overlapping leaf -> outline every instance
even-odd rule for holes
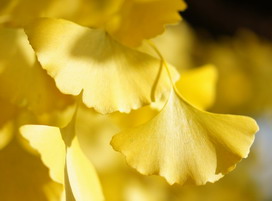
[[[108,113],[116,111],[128,112],[132,109],[137,109],[158,99],[166,92],[170,90],[170,82],[167,74],[160,61],[148,55],[126,47],[121,45],[109,37],[104,31],[86,28],[80,26],[65,20],[47,19],[41,19],[29,26],[26,30],[30,43],[34,49],[43,68],[55,79],[57,86],[63,93],[77,95],[83,90],[83,101],[88,107],[92,107],[100,113]],[[177,80],[178,76],[174,69],[171,68],[174,76],[174,80]]]
[[[165,0],[87,0],[71,0],[68,2],[64,0],[39,0],[41,1],[30,0],[22,1],[12,0],[0,2],[0,24],[6,26],[19,27],[23,27],[35,19],[40,17],[59,18],[66,19],[85,26],[91,27],[102,28],[104,29],[122,43],[129,46],[139,45],[143,39],[151,38],[163,32],[165,23],[166,24],[179,22],[181,18],[178,12],[185,9],[186,5],[183,0],[173,0],[169,1]]]
[[[181,18],[178,12],[186,8],[186,4],[181,0],[170,0],[172,1],[164,0],[125,0],[120,9],[107,23],[106,30],[115,38],[119,41],[126,45],[131,46],[135,46],[140,45],[143,39],[148,39],[160,34],[164,31],[164,24],[176,23],[181,20]]]
[[[24,137],[29,140],[31,145],[39,152],[45,165],[49,168],[52,179],[64,185],[65,187],[67,201],[99,201],[104,200],[103,195],[95,169],[82,151],[74,132],[74,119],[67,127],[61,129],[55,127],[36,125],[28,125],[21,127],[21,131]]]
[[[167,103],[161,112],[150,121],[133,129],[126,130],[114,136],[111,143],[116,150],[124,154],[129,164],[143,174],[147,175],[154,174],[158,174],[164,177],[170,184],[179,183],[181,184],[190,183],[201,185],[207,182],[214,182],[233,169],[237,163],[243,158],[247,157],[251,145],[254,139],[254,134],[258,131],[258,127],[256,123],[253,119],[247,117],[230,115],[214,114],[201,111],[193,107],[183,100],[180,95],[173,91]]]

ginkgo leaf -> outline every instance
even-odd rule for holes
[[[73,138],[75,139],[72,142],[71,147],[67,147],[66,164],[68,175],[69,180],[73,194],[76,200],[77,201],[100,201],[104,200],[104,197],[101,190],[101,186],[99,182],[99,180],[97,176],[96,171],[88,159],[83,153],[79,145],[77,138]]]
[[[205,66],[183,72],[181,77],[180,78],[175,84],[178,89],[184,98],[191,104],[199,109],[206,109],[210,107],[214,103],[215,99],[216,92],[217,72],[215,66],[211,65],[205,65]]]
[[[50,175],[52,179],[59,183],[64,183],[64,177],[65,157],[66,153],[65,149],[65,145],[63,142],[59,128],[55,127],[38,125],[25,125],[20,128],[22,135],[29,141],[31,146],[35,149],[41,154],[41,158],[44,164],[48,167],[50,171]]]
[[[65,186],[66,196],[66,201],[102,201],[104,198],[99,180],[93,166],[82,151],[78,143],[75,133],[68,133],[73,131],[74,119],[64,128],[60,129],[56,127],[37,125],[28,125],[22,126],[20,130],[22,134],[30,143],[32,147],[36,149],[41,155],[42,160],[49,169],[51,178]],[[63,140],[63,136],[65,139],[65,134],[67,138],[72,137],[71,142],[67,145]]]
[[[110,34],[120,42],[126,45],[131,46],[135,46],[140,45],[143,39],[148,39],[160,34],[164,31],[164,24],[176,23],[181,20],[181,18],[178,12],[183,10],[187,7],[183,0],[170,0],[172,1],[164,0],[126,0],[123,4],[119,11],[107,22],[106,29]]]
[[[123,46],[112,39],[104,31],[86,28],[65,20],[49,19],[40,19],[29,26],[26,30],[30,43],[34,49],[42,66],[55,80],[58,88],[64,93],[77,96],[83,89],[83,101],[88,107],[92,107],[100,113],[108,113],[116,111],[128,112],[132,109],[137,109],[158,99],[166,92],[169,92],[171,85],[167,73],[160,60],[154,58],[148,55]],[[171,68],[175,81],[179,77],[174,68]]]
[[[170,184],[179,183],[181,184],[190,183],[201,185],[207,182],[214,182],[230,171],[235,168],[236,163],[247,156],[254,139],[254,134],[258,131],[258,127],[255,121],[249,117],[209,113],[196,109],[183,100],[174,90],[171,94],[167,103],[161,112],[150,121],[136,128],[124,131],[114,136],[111,143],[115,150],[119,151],[125,155],[128,163],[141,173],[147,175],[154,174],[158,174],[164,177]]]
[[[37,61],[35,54],[31,46],[30,46],[26,35],[22,29],[16,29],[0,28],[0,42],[1,46],[0,53],[0,98],[10,102],[17,106],[26,108],[32,111],[36,114],[39,114],[55,110],[64,108],[71,103],[70,97],[63,95],[56,87],[53,79],[47,75],[45,70],[43,70]]]

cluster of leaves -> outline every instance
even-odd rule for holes
[[[232,170],[239,161],[247,156],[258,128],[256,122],[249,117],[209,113],[204,110],[213,103],[216,72],[213,66],[208,65],[192,72],[183,73],[181,77],[176,69],[166,61],[153,43],[145,40],[162,33],[166,24],[179,22],[181,18],[178,12],[186,8],[186,4],[180,0],[71,0],[68,5],[64,0],[41,1],[27,0],[30,2],[11,0],[0,2],[0,39],[1,43],[0,56],[0,104],[1,108],[0,125],[0,148],[7,146],[15,137],[25,149],[35,154],[39,153],[43,162],[49,169],[50,179],[64,187],[62,198],[57,199],[81,201],[105,200],[95,167],[101,172],[107,172],[114,162],[116,156],[108,150],[109,142],[113,148],[124,155],[128,164],[144,175],[159,175],[165,178],[170,185],[176,183],[183,184],[192,183],[198,185],[216,181]],[[98,146],[103,140],[102,149]]]

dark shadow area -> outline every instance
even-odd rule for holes
[[[227,34],[232,35],[241,28],[246,28],[251,30],[260,35],[269,39],[272,39],[272,7],[270,2],[263,0],[259,1],[247,0],[207,0],[203,1],[193,0],[187,0],[188,9],[180,14],[194,27],[206,30],[215,36],[223,34]]]

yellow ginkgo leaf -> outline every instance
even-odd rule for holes
[[[59,183],[64,183],[64,178],[65,156],[66,154],[65,149],[65,145],[62,140],[59,128],[55,127],[48,126],[34,125],[21,126],[20,130],[23,136],[29,141],[31,146],[35,149],[41,154],[41,158],[44,164],[48,167],[50,171],[50,175],[53,180]]]
[[[35,54],[31,46],[30,46],[26,35],[22,29],[18,29],[0,28],[0,42],[1,46],[0,53],[0,98],[10,102],[17,106],[26,108],[32,111],[36,114],[44,113],[58,109],[62,109],[71,103],[71,101],[68,96],[62,95],[56,87],[53,79],[47,75],[45,70],[43,70],[37,61]]]
[[[143,39],[148,39],[160,34],[164,31],[164,24],[176,23],[181,20],[181,18],[178,12],[185,9],[187,4],[182,0],[170,0],[172,1],[164,0],[126,0],[123,4],[118,12],[107,22],[106,29],[110,34],[120,42],[126,45],[131,46],[135,46],[140,45]]]
[[[72,142],[71,146],[67,148],[66,162],[66,166],[68,174],[69,182],[71,186],[72,191],[76,201],[101,201],[105,199],[102,193],[100,184],[95,169],[87,158],[82,151],[79,145],[77,138],[75,137]]]
[[[63,93],[77,95],[83,90],[83,101],[88,107],[92,107],[100,113],[108,113],[116,111],[128,112],[132,109],[137,109],[158,99],[166,92],[169,92],[171,85],[167,73],[160,60],[154,58],[148,55],[126,47],[119,44],[111,38],[104,31],[86,28],[65,20],[49,19],[40,19],[29,26],[26,30],[30,43],[34,49],[43,68],[55,79],[57,86]],[[178,80],[178,73],[172,68],[174,76],[174,80]]]
[[[78,143],[77,138],[73,132],[74,118],[65,128],[61,129],[57,127],[34,125],[26,125],[20,128],[22,134],[30,143],[41,155],[42,160],[49,169],[51,178],[64,185],[66,193],[66,201],[100,201],[104,200],[99,180],[97,176],[94,168],[82,151]],[[72,140],[67,144],[63,141],[62,137]]]
[[[133,129],[124,131],[114,136],[111,143],[115,150],[119,151],[125,155],[129,164],[143,174],[147,175],[154,174],[158,174],[164,177],[171,184],[178,183],[182,184],[189,183],[193,183],[197,185],[201,185],[207,182],[214,182],[233,169],[240,160],[248,155],[250,146],[252,145],[254,138],[254,134],[258,131],[258,127],[255,121],[248,117],[230,115],[216,114],[201,111],[193,107],[186,102],[177,94],[173,91],[170,96],[168,102],[160,113],[147,123]]]
[[[176,86],[184,98],[191,104],[199,109],[206,109],[210,107],[214,103],[215,99],[216,92],[217,72],[215,66],[211,65],[207,65],[202,67],[186,71],[183,72],[181,77],[177,83],[176,81]]]

